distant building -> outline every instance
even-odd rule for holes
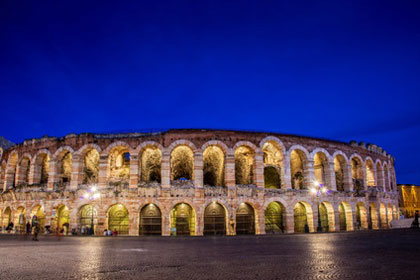
[[[405,217],[414,217],[414,214],[416,210],[420,212],[420,186],[405,184],[400,184],[399,186],[398,184],[399,196],[399,202],[400,208],[403,213]]]

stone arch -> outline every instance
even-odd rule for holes
[[[224,179],[225,163],[226,155],[225,151],[220,146],[216,145],[208,145],[203,151],[203,179],[204,185],[217,186],[224,186]]]
[[[345,183],[348,182],[348,178],[350,177],[348,167],[347,169],[348,161],[348,160],[345,154],[340,151],[336,151],[333,156],[334,162],[334,172],[337,190],[337,191],[341,191],[350,190],[350,186],[349,186]]]
[[[32,178],[33,184],[48,184],[51,154],[47,149],[42,149],[37,152],[32,162],[33,166],[33,171]]]
[[[180,140],[175,141],[166,149],[171,152],[170,153],[178,146],[187,146],[195,153],[197,150],[196,146],[190,141],[182,139]]]
[[[359,229],[368,229],[368,225],[367,210],[365,204],[362,202],[358,202],[356,205],[356,228]]]
[[[255,226],[256,222],[256,211],[252,204],[247,202],[240,202],[236,210],[236,234],[238,235],[242,235],[255,234],[256,232]]]
[[[311,183],[310,180],[308,161],[309,161],[309,154],[305,148],[299,145],[293,145],[289,150],[288,154],[288,158],[290,161],[291,180],[291,184],[293,189],[307,189]]]
[[[92,235],[96,232],[98,223],[98,211],[96,207],[94,205],[90,204],[84,204],[78,208],[78,224],[79,232],[83,235]],[[92,230],[92,226],[93,224],[93,228]]]
[[[45,228],[45,213],[44,208],[42,205],[38,204],[34,206],[33,205],[31,212],[31,219],[33,219],[35,215],[36,216],[40,227],[40,231],[41,233],[44,232]]]
[[[17,185],[25,184],[29,184],[29,178],[31,162],[31,156],[29,153],[24,153],[19,161],[17,169]]]
[[[8,226],[12,220],[12,214],[13,214],[11,209],[10,206],[8,206],[4,209],[3,213],[2,220],[3,227],[8,227]]]
[[[388,223],[387,222],[387,214],[386,205],[385,207],[384,203],[380,203],[379,209],[380,217],[380,227],[383,228],[387,228]]]
[[[229,152],[229,148],[228,147],[224,142],[217,140],[212,140],[203,144],[201,148],[202,151],[205,151],[206,148],[210,146],[217,146],[222,150],[225,155]]]
[[[87,184],[93,184],[98,183],[99,175],[99,161],[101,149],[98,145],[94,144],[86,144],[79,149],[75,154],[73,161],[77,161],[77,163],[80,167],[78,171],[81,175],[81,181],[78,183]]]
[[[365,161],[366,173],[366,177],[367,185],[368,187],[372,187],[376,186],[376,185],[375,167],[373,161],[370,157],[367,157]]]
[[[223,204],[213,201],[206,205],[204,212],[204,226],[203,235],[226,235],[227,229],[228,214],[226,208]]]
[[[171,151],[170,156],[170,162],[171,180],[194,180],[194,150],[188,145],[183,144],[179,144],[174,147]]]
[[[129,233],[129,225],[130,227],[129,218],[129,214],[128,210],[124,205],[120,203],[116,203],[109,207],[107,211],[106,223],[107,227],[106,228],[111,230],[114,234],[114,231],[118,235],[128,235]]]
[[[322,232],[334,232],[335,230],[335,216],[334,209],[332,205],[329,201],[322,201],[320,203],[318,211],[320,211],[321,225]]]
[[[265,220],[265,230],[266,234],[272,234],[285,233],[286,231],[286,214],[285,207],[282,203],[277,201],[274,201],[270,203],[265,208],[264,214]]]
[[[72,162],[74,151],[71,146],[63,146],[58,149],[54,154],[53,159],[55,159],[56,165],[55,170],[56,168],[55,173],[57,177],[55,178],[54,182],[65,183],[69,183],[71,179],[72,169]]]
[[[351,172],[353,186],[353,190],[357,193],[355,194],[358,195],[365,190],[364,185],[364,173],[363,169],[364,163],[361,157],[357,154],[353,154],[350,158]]]
[[[117,184],[124,183],[128,184],[130,173],[131,147],[124,142],[120,141],[117,141],[108,146],[106,150],[101,153],[102,156],[108,156],[107,163],[107,181],[114,184],[119,183]]]
[[[316,148],[311,154],[314,164],[313,169],[314,167],[314,177],[317,182],[327,187],[327,188],[331,188],[331,186],[329,186],[329,179],[332,175],[329,168],[330,156],[328,152],[324,149],[320,148]]]
[[[393,219],[393,212],[392,207],[390,203],[388,203],[387,208],[387,222],[388,222],[387,226],[389,227],[391,226],[391,222]]]
[[[18,154],[16,151],[12,151],[8,158],[6,167],[5,186],[6,190],[8,188],[15,187],[17,182],[16,181],[16,175],[18,159],[19,159]]]
[[[300,201],[295,204],[294,209],[294,232],[297,233],[314,232],[313,213],[312,209],[311,204],[305,201]]]
[[[344,201],[342,201],[339,205],[339,217],[340,231],[349,231],[353,230],[353,215],[352,211],[351,206],[348,202]]]
[[[17,232],[21,233],[21,234],[25,232],[26,218],[26,209],[22,206],[18,206],[15,212],[14,221],[14,225]]]
[[[256,150],[254,149],[255,145],[252,146],[247,144],[252,144],[245,141],[239,141],[235,146],[234,152],[235,160],[235,180],[236,184],[243,185],[247,185],[254,184],[255,166],[255,160]],[[237,145],[241,143],[245,143],[242,145]]]
[[[176,230],[171,234],[178,235],[196,235],[196,213],[193,207],[189,204],[185,202],[180,202],[173,206],[170,215],[170,220],[171,228]]]
[[[378,212],[376,204],[373,202],[372,201],[369,205],[369,229],[378,229],[379,225]]]
[[[263,158],[264,164],[264,182],[266,188],[274,188],[279,189],[284,183],[284,161],[285,149],[281,141],[276,137],[269,136],[263,139],[260,143],[260,148],[263,152],[264,156]]]
[[[150,141],[142,144],[138,148],[140,156],[140,180],[143,182],[161,182],[161,176],[162,154],[162,149],[163,149],[161,145],[155,142]]]
[[[159,207],[159,206],[154,203],[150,203],[143,205],[144,206],[140,209],[139,222],[139,235],[161,235],[162,233],[162,213]]]
[[[55,207],[56,212],[55,223],[55,230],[59,232],[63,231],[64,236],[65,235],[69,234],[70,222],[70,211],[68,207],[64,204],[59,204],[59,205]]]

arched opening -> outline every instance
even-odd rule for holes
[[[25,231],[26,219],[26,211],[24,207],[18,207],[17,211],[16,212],[14,224],[17,231],[17,232],[22,233],[26,232]]]
[[[83,184],[93,184],[98,183],[99,167],[99,152],[95,149],[90,149],[84,154],[83,161]]]
[[[203,153],[203,179],[204,185],[215,186],[224,186],[224,164],[225,156],[223,151],[220,147],[213,145],[206,147]]]
[[[281,181],[283,169],[283,159],[284,159],[283,155],[282,150],[278,143],[274,141],[269,141],[264,143],[263,147],[264,157],[264,176],[265,188],[273,188],[277,189],[281,188],[282,180]]]
[[[341,202],[339,206],[339,215],[340,231],[349,231],[353,230],[353,215],[351,207],[349,203],[347,202]]]
[[[304,152],[296,149],[292,151],[290,155],[291,177],[292,188],[295,189],[305,189],[306,187],[304,182],[305,180],[305,175],[306,161],[306,156]]]
[[[299,202],[295,205],[294,210],[294,232],[297,233],[313,232],[313,223],[311,222],[312,216],[312,211],[310,208],[310,205],[302,202]],[[311,212],[311,213],[308,213],[310,209]]]
[[[141,182],[156,182],[161,183],[161,166],[162,154],[159,148],[153,146],[149,146],[142,151],[141,162]]]
[[[204,215],[204,235],[225,235],[226,233],[226,212],[223,206],[220,204],[216,202],[212,202],[205,208]]]
[[[33,180],[34,184],[44,184],[48,183],[49,169],[49,163],[50,159],[48,154],[44,153],[41,153],[36,156],[35,161]]]
[[[161,235],[162,233],[162,221],[160,208],[153,204],[149,204],[145,206],[141,209],[140,216],[140,222],[139,235]]]
[[[6,188],[15,187],[17,182],[16,179],[16,174],[18,159],[18,157],[16,153],[13,153],[10,157],[7,163],[6,170]]]
[[[88,204],[83,206],[82,206],[79,211],[79,221],[80,231],[82,235],[93,235],[96,231],[98,221],[97,216],[97,212],[93,205]]]
[[[284,223],[285,210],[284,206],[281,203],[277,202],[271,202],[267,207],[264,214],[265,214],[265,230],[266,234],[275,234],[284,233],[285,231],[285,221]]]
[[[237,209],[236,216],[236,234],[239,235],[246,235],[255,234],[255,215],[253,207],[246,203],[241,203]]]
[[[343,203],[340,203],[339,208],[339,221],[340,231],[347,231],[347,222],[345,208]]]
[[[4,210],[2,218],[2,223],[4,227],[8,227],[9,225],[12,221],[11,216],[12,216],[12,212],[10,208],[11,207],[8,207]]]
[[[387,229],[387,218],[386,209],[385,205],[381,203],[380,206],[380,224],[381,228],[385,229],[386,227]]]
[[[377,162],[376,166],[377,182],[377,186],[379,186],[381,190],[384,190],[385,185],[384,182],[383,173],[382,164],[381,166],[380,162]]]
[[[63,150],[57,157],[57,171],[59,183],[69,183],[71,179],[72,167],[72,154],[71,152],[67,150]]]
[[[384,190],[389,192],[391,191],[390,186],[390,182],[388,169],[387,165],[384,165],[384,181],[385,187],[384,185]]]
[[[235,151],[235,176],[236,184],[243,185],[248,185],[254,183],[254,158],[255,154],[253,150],[246,146],[239,146]]]
[[[393,219],[393,213],[392,208],[390,204],[388,204],[387,210],[388,226],[389,228],[391,224],[391,222]]]
[[[376,186],[375,177],[375,172],[373,163],[369,158],[366,162],[366,170],[367,186],[370,187]]]
[[[367,213],[365,205],[362,202],[358,202],[356,206],[356,229],[360,230],[361,229],[368,229]]]
[[[345,178],[344,167],[346,166],[346,162],[344,157],[341,155],[337,155],[334,159],[334,167],[336,183],[337,191],[343,191],[346,189],[344,188],[345,182]]]
[[[20,162],[18,170],[17,183],[19,185],[25,184],[26,186],[29,182],[29,178],[30,164],[30,160],[28,157],[24,157]]]
[[[172,150],[171,157],[171,180],[192,180],[193,178],[194,160],[194,156],[193,152],[190,147],[185,145],[181,145]]]
[[[393,214],[393,218],[394,220],[398,220],[399,218],[397,210],[397,208],[394,204],[394,206],[392,206]]]
[[[170,214],[171,220],[171,230],[172,234],[181,235],[195,235],[195,212],[193,208],[189,205],[185,203],[179,203],[172,209]]]
[[[128,235],[129,233],[129,217],[127,208],[124,205],[120,204],[114,204],[108,211],[108,230],[109,228],[112,232],[116,232],[119,235]]]
[[[369,211],[370,217],[368,227],[370,229],[378,229],[379,220],[378,219],[377,208],[375,204],[374,203],[370,203],[369,206]]]
[[[335,231],[335,223],[334,210],[330,202],[323,202],[319,205],[321,228],[322,232],[331,232]]]
[[[130,171],[130,154],[127,148],[123,146],[116,146],[110,150],[108,158],[107,175],[108,173],[108,181],[112,183],[128,183],[129,179]]]
[[[353,188],[356,193],[356,195],[360,195],[361,193],[364,189],[363,174],[362,163],[360,159],[354,156],[351,160],[351,169],[353,185]]]
[[[35,215],[37,217],[38,223],[40,227],[40,232],[43,233],[45,229],[45,215],[43,207],[39,205],[38,205],[34,207],[31,212],[31,218],[32,220]]]
[[[323,153],[319,152],[315,154],[314,159],[314,173],[315,179],[318,183],[328,187],[326,179],[328,174],[328,160],[327,156]]]
[[[69,232],[69,230],[70,216],[68,207],[64,205],[62,205],[56,208],[56,230],[60,231],[59,232],[63,231],[64,235],[67,235]]]

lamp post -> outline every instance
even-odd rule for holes
[[[92,187],[88,189],[86,193],[82,198],[87,200],[91,201],[91,208],[92,206],[91,215],[91,230],[90,234],[93,235],[94,233],[94,200],[100,198],[100,194],[101,193],[97,192],[97,187],[95,186],[90,186]]]
[[[317,199],[318,216],[317,231],[318,232],[322,232],[321,219],[320,214],[320,210],[319,197],[323,194],[327,193],[328,191],[328,190],[324,185],[319,183],[320,182],[315,181],[313,186],[310,191],[311,191],[311,193],[315,195]]]

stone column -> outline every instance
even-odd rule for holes
[[[340,232],[340,225],[339,212],[339,208],[334,209],[334,207],[333,205],[334,217],[335,226],[334,231],[336,232]]]
[[[310,189],[313,185],[314,180],[315,182],[314,164],[314,160],[310,159],[308,159],[306,165],[304,169],[304,186],[306,189]]]
[[[291,171],[290,162],[290,158],[289,156],[284,158],[284,163],[283,167],[284,175],[282,179],[281,186],[282,189],[287,190],[285,189],[290,189],[292,188],[291,179]]]
[[[255,210],[258,211],[257,219],[258,227],[256,230],[256,234],[259,235],[264,235],[266,234],[265,227],[265,219],[264,210],[258,209]],[[258,232],[257,230],[258,229]]]
[[[170,219],[169,215],[166,215],[166,211],[162,212],[162,236],[170,236]]]
[[[54,182],[55,183],[59,181],[58,178],[59,175],[57,171],[57,162],[54,158],[53,160],[50,160],[49,164],[48,181],[47,186],[48,190],[52,190],[54,186]]]
[[[263,157],[264,155],[262,151],[258,148],[256,151],[255,157],[254,174],[254,185],[255,183],[258,188],[264,188],[264,164]]]
[[[363,168],[362,172],[363,176],[363,184],[364,190],[367,190],[368,189],[367,174],[366,166],[366,162],[364,163],[362,168]]]
[[[99,161],[98,183],[99,188],[105,188],[107,184],[107,178],[108,160],[108,155],[101,155]]]
[[[353,185],[351,173],[351,164],[348,163],[343,166],[344,188],[345,191],[353,191]]]
[[[328,170],[328,172],[326,172],[326,180],[327,186],[330,190],[335,191],[337,190],[335,173],[334,166],[334,162],[329,162],[327,166]]]
[[[130,163],[129,184],[129,188],[131,188],[133,189],[138,187],[139,179],[139,165],[138,156],[136,155],[131,155]]]
[[[201,151],[196,151],[194,154],[194,168],[193,172],[194,176],[194,187],[197,188],[203,188],[203,156]]]
[[[72,158],[72,169],[71,174],[70,189],[72,190],[76,190],[79,184],[81,184],[83,179],[83,163],[81,159],[80,155],[74,155]]]
[[[129,217],[129,235],[132,236],[138,236],[139,234],[139,214],[137,211],[133,211],[133,208],[130,212]]]
[[[204,217],[203,213],[201,213],[197,211],[196,214],[196,230],[195,235],[198,236],[203,236],[204,226]]]
[[[161,184],[162,188],[164,188],[169,189],[170,187],[170,153],[165,147],[162,152],[161,172]]]
[[[288,233],[294,233],[294,215],[293,208],[284,216],[286,216],[285,223],[285,232]]]
[[[225,184],[228,188],[232,188],[236,186],[235,175],[235,160],[234,153],[231,151],[229,151],[226,156],[225,169]]]

